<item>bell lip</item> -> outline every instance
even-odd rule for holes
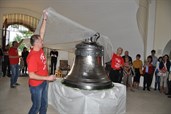
[[[85,83],[85,85],[84,86],[75,84],[76,83],[71,83],[71,82],[66,80],[62,80],[61,83],[69,87],[80,89],[85,90],[103,90],[110,89],[114,87],[114,84],[112,82],[108,82],[100,85],[91,85],[94,83]]]

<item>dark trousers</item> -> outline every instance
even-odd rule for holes
[[[140,81],[140,72],[139,68],[135,68],[135,73],[134,82],[135,82],[139,83]]]
[[[149,90],[152,82],[152,76],[154,75],[146,73],[144,75],[143,89],[146,89],[146,87],[147,87],[147,89]],[[147,86],[146,86],[147,85]]]
[[[112,82],[121,83],[122,79],[122,70],[117,70],[111,69],[109,75],[109,77]]]
[[[27,63],[25,59],[24,61],[24,68],[22,69],[22,73],[25,74],[27,73]]]
[[[8,56],[4,56],[4,59],[2,67],[3,75],[4,76],[6,76],[6,72],[9,77],[10,75],[10,65]],[[8,72],[7,70],[8,68]]]
[[[168,81],[168,94],[171,95],[171,81]]]
[[[51,59],[51,74],[55,74],[56,68],[57,60],[55,60]]]

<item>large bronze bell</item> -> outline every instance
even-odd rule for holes
[[[99,32],[92,37],[88,39],[87,39],[81,43],[76,45],[76,49],[75,53],[76,57],[75,58],[74,63],[70,71],[67,76],[63,79],[62,83],[68,86],[75,88],[83,89],[88,90],[92,90],[107,89],[113,87],[113,85],[111,81],[109,79],[103,67],[103,62],[104,48],[96,42],[99,37],[100,37]]]

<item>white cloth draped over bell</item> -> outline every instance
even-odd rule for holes
[[[55,82],[49,83],[48,100],[49,104],[51,104],[56,110],[58,114],[125,114],[126,110],[126,88],[124,85],[116,83],[114,83],[114,87],[110,89],[98,90],[82,90],[65,86],[61,83],[61,79],[57,79]]]
[[[74,52],[75,50],[75,45],[79,43],[85,39],[90,37],[97,33],[96,31],[92,30],[81,25],[65,17],[58,13],[53,9],[51,8],[46,9],[48,16],[46,30],[44,38],[44,47],[60,50],[71,52]],[[111,58],[113,50],[113,47],[109,38],[105,36],[103,36],[100,32],[101,36],[98,40],[99,43],[104,46],[104,62],[108,62]],[[39,34],[39,31],[42,20],[43,17],[41,17],[40,21],[36,29],[35,34]],[[28,47],[29,43],[29,39],[26,39],[24,42]]]

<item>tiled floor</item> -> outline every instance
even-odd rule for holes
[[[127,94],[127,114],[171,114],[171,99],[167,98],[167,96],[158,92],[158,91],[151,90],[150,92],[148,91],[143,91],[141,88],[140,90],[136,90],[135,92],[128,91]],[[16,88],[12,89],[9,87],[9,83],[10,79],[8,77],[2,78],[0,78],[0,114],[27,114],[29,109],[31,106],[31,102],[30,95],[27,82],[28,78],[29,77],[20,77],[18,82],[21,84],[21,85]],[[53,108],[53,107],[49,105],[47,114],[57,114]]]

